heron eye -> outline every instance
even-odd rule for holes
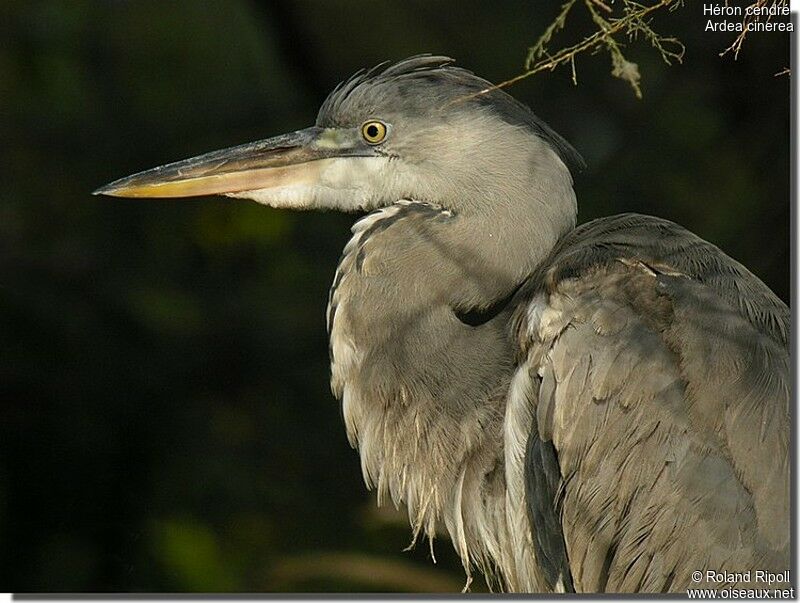
[[[374,121],[368,121],[363,124],[361,130],[362,135],[366,142],[370,144],[379,144],[385,139],[387,132],[387,128],[385,124],[379,121],[372,120]]]

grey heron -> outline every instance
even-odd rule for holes
[[[721,572],[727,585],[751,586],[743,572],[783,572],[789,568],[789,312],[787,306],[751,272],[713,245],[668,220],[636,214],[617,215],[576,226],[577,207],[571,172],[583,162],[571,146],[520,102],[444,57],[422,55],[357,73],[330,93],[310,128],[151,169],[111,183],[95,193],[123,197],[180,197],[215,194],[254,200],[271,207],[369,212],[355,223],[336,272],[327,309],[333,392],[340,401],[348,438],[359,451],[365,484],[377,490],[378,501],[406,505],[414,538],[446,529],[469,577],[476,569],[508,591],[682,591],[691,586],[720,586],[706,571]]]

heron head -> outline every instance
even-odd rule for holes
[[[288,134],[217,151],[134,174],[98,189],[95,193],[123,197],[182,197],[217,194],[250,199],[275,207],[302,209],[370,210],[406,198],[448,205],[479,196],[490,179],[498,186],[513,186],[515,177],[544,164],[569,178],[568,166],[581,166],[580,157],[568,144],[522,104],[469,71],[452,66],[449,58],[423,55],[357,73],[334,90],[323,103],[314,126]]]

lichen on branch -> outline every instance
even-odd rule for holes
[[[629,44],[642,40],[655,49],[665,63],[682,62],[686,47],[675,37],[660,33],[652,27],[653,14],[659,11],[672,11],[684,6],[684,0],[653,0],[649,2],[633,0],[566,0],[560,7],[558,14],[528,51],[524,66],[524,72],[495,86],[503,88],[542,71],[552,71],[563,65],[570,65],[573,83],[577,84],[576,56],[585,53],[593,54],[607,52],[611,59],[611,75],[628,82],[637,98],[642,98],[641,79],[638,64],[628,59],[624,52]],[[748,25],[771,19],[770,13],[762,9],[788,6],[788,0],[752,0],[745,9],[742,31],[729,46],[721,52],[720,57],[730,53],[737,58],[749,30]],[[555,39],[579,13],[589,17],[596,30],[578,43],[553,51],[552,47]],[[790,72],[787,68],[775,75],[783,75]]]
[[[592,54],[605,51],[610,55],[612,75],[629,83],[638,98],[642,98],[641,78],[637,64],[626,57],[624,52],[626,45],[641,39],[649,43],[667,64],[681,62],[685,50],[683,45],[677,38],[663,35],[651,27],[651,14],[661,9],[673,9],[683,5],[683,0],[658,0],[650,5],[632,0],[623,0],[616,2],[604,0],[567,0],[561,7],[558,15],[529,50],[525,63],[525,72],[499,85],[503,87],[545,70],[553,71],[560,66],[568,64],[571,68],[573,82],[577,84],[577,72],[575,60],[579,54],[588,52]],[[551,44],[558,33],[566,27],[568,20],[581,10],[589,15],[596,31],[578,43],[556,51],[551,51]]]

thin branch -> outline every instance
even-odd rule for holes
[[[762,16],[762,9],[767,8],[766,21],[770,22],[773,16],[771,9],[788,7],[788,0],[757,0],[744,9],[744,15],[742,21],[742,30],[729,47],[720,52],[719,56],[722,57],[732,52],[735,60],[737,59],[751,26],[761,21]]]
[[[665,37],[653,30],[647,19],[653,12],[666,7],[673,8],[682,5],[683,0],[660,0],[649,6],[630,0],[622,0],[622,15],[614,17],[614,10],[607,0],[583,0],[582,4],[598,30],[580,42],[553,53],[548,48],[556,34],[563,30],[569,17],[578,4],[578,0],[569,0],[562,5],[556,18],[545,30],[528,52],[523,73],[483,91],[506,87],[542,71],[552,71],[561,65],[570,64],[573,83],[577,84],[576,56],[586,52],[594,53],[604,50],[611,56],[612,75],[629,82],[637,97],[641,98],[640,76],[637,64],[627,59],[623,52],[624,42],[617,38],[623,36],[630,42],[642,36],[656,49],[667,64],[681,61],[685,50],[680,41],[673,37]]]
[[[525,64],[525,69],[530,70],[535,63],[537,59],[541,58],[546,52],[547,44],[552,40],[553,36],[565,26],[567,17],[573,7],[577,2],[577,0],[568,0],[561,8],[560,12],[556,18],[544,32],[533,46],[529,49]]]
[[[629,84],[637,98],[642,98],[641,77],[638,65],[625,57],[626,44],[643,40],[655,49],[666,64],[681,63],[686,49],[678,38],[661,34],[651,27],[652,14],[665,8],[671,12],[684,6],[684,0],[650,0],[653,4],[646,4],[643,0],[566,0],[561,6],[556,17],[529,49],[525,60],[523,73],[478,92],[478,95],[509,86],[543,71],[552,71],[563,65],[569,65],[572,82],[578,85],[576,59],[582,53],[607,52],[611,60],[611,74]],[[720,53],[721,57],[730,52],[737,58],[752,23],[756,24],[763,19],[770,21],[773,15],[769,9],[788,6],[788,0],[753,0],[744,11],[743,30],[730,46]],[[582,41],[554,52],[550,51],[550,46],[556,36],[566,28],[567,22],[582,7],[597,29]],[[791,73],[787,67],[775,76]],[[768,8],[766,16],[760,11]]]

